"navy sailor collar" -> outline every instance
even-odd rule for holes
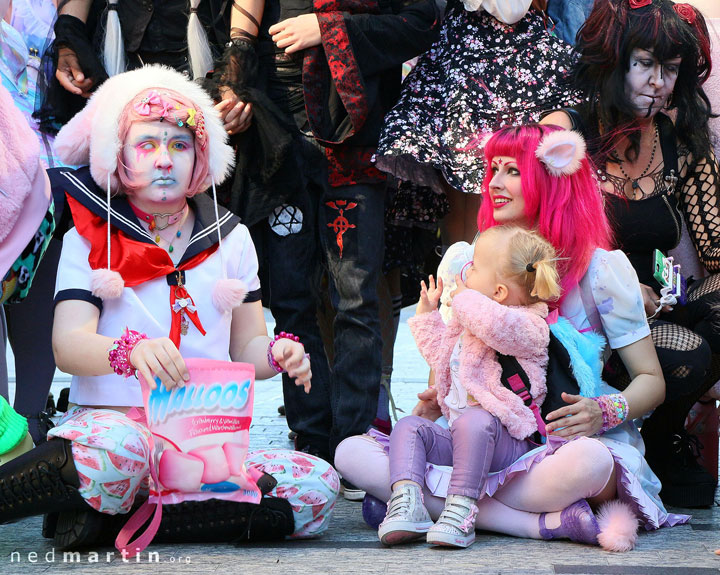
[[[105,221],[107,220],[107,211],[106,192],[97,186],[90,173],[89,167],[83,167],[76,170],[64,168],[48,170],[53,188],[60,187],[71,197],[79,202],[87,209]],[[188,198],[188,204],[196,217],[188,246],[178,265],[218,243],[214,204],[213,200],[204,192]],[[153,237],[143,228],[125,196],[111,197],[111,222],[113,226],[122,231],[135,240],[155,245]],[[223,239],[241,222],[239,218],[221,206],[218,206],[220,229]]]

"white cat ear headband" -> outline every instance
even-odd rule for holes
[[[582,160],[586,154],[586,143],[579,133],[569,130],[552,131],[543,137],[535,153],[536,157],[543,163],[550,174],[557,177],[572,175],[580,169]]]

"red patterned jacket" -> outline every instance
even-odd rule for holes
[[[330,184],[334,186],[383,181],[386,177],[371,164],[370,159],[376,148],[385,115],[398,99],[400,87],[402,63],[426,51],[436,38],[439,27],[439,13],[434,0],[278,0],[285,11],[311,11],[317,14],[322,36],[322,45],[305,51],[303,62],[303,89],[309,125],[317,141],[325,146],[329,164]]]

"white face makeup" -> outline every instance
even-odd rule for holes
[[[123,160],[128,174],[135,182],[143,186],[131,195],[138,207],[151,206],[153,212],[170,212],[182,208],[186,201],[186,195],[192,178],[195,161],[195,152],[193,136],[190,131],[169,122],[155,121],[151,122],[135,122],[130,126],[123,150]]]
[[[524,210],[524,199],[522,193],[521,179],[515,158],[503,156],[497,156],[491,159],[490,169],[493,176],[489,184],[489,193],[493,208],[493,216],[496,222],[503,224],[515,224],[524,226],[526,222]]]
[[[673,92],[682,60],[680,57],[670,59],[660,63],[651,51],[638,48],[634,48],[630,56],[629,69],[625,77],[625,89],[626,95],[635,109],[637,117],[646,118],[652,117],[665,107]]]

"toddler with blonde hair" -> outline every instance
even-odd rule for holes
[[[472,259],[455,278],[458,287],[452,292],[452,316],[446,325],[437,310],[443,287],[442,278],[436,283],[431,275],[428,286],[423,282],[416,315],[408,322],[421,354],[435,371],[438,402],[449,423],[449,429],[417,416],[409,416],[399,421],[390,437],[390,471],[393,490],[387,514],[377,533],[383,544],[392,545],[416,539],[426,533],[428,543],[466,548],[474,542],[476,503],[483,495],[488,473],[502,469],[535,446],[528,438],[539,429],[536,415],[514,391],[504,386],[499,356],[513,356],[527,374],[529,393],[536,405],[541,405],[546,393],[545,374],[548,358],[549,328],[545,320],[548,314],[547,302],[559,300],[561,291],[554,248],[537,233],[516,226],[496,226],[485,231],[476,240]],[[437,523],[433,524],[422,500],[426,463],[453,466],[445,507]]]

